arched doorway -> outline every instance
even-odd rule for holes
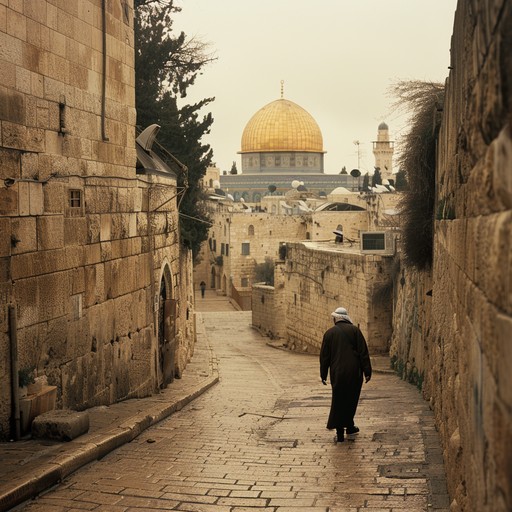
[[[174,380],[175,370],[176,336],[176,300],[172,298],[172,280],[170,271],[168,266],[166,265],[162,274],[160,285],[158,311],[158,336],[159,358],[159,367],[160,371],[159,380],[159,384],[160,388],[164,388]]]

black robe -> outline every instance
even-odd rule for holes
[[[322,380],[326,380],[329,370],[332,389],[332,399],[330,412],[327,424],[328,429],[346,427],[354,425],[353,419],[356,411],[363,381],[363,373],[367,377],[371,377],[372,369],[366,341],[360,329],[349,322],[340,321],[324,333],[320,355],[320,374]]]

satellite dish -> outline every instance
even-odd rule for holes
[[[229,194],[227,194],[227,198],[231,200],[232,201],[234,201],[234,199],[233,195]]]
[[[218,180],[214,180],[212,184],[214,189],[220,189],[220,182]]]
[[[360,173],[359,169],[353,169],[350,173],[351,176],[355,178],[356,178],[361,176],[361,171]]]
[[[300,184],[301,183],[297,180],[293,180],[291,183],[292,188],[296,189]]]
[[[382,181],[382,185],[386,186],[390,185],[390,184],[389,180],[385,179],[383,180]]]
[[[302,181],[300,181],[300,186],[304,186],[304,182]]]
[[[241,196],[240,201],[241,203],[245,203],[245,199],[242,197]]]

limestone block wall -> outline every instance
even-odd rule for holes
[[[192,252],[179,244],[179,258],[177,261],[177,273],[174,277],[178,284],[176,291],[176,296],[178,300],[177,333],[177,340],[176,363],[175,371],[177,376],[181,376],[187,365],[190,361],[194,353],[194,344],[196,339],[195,310],[195,299],[193,289],[193,273]]]
[[[390,357],[392,366],[400,377],[421,389],[425,386],[426,372],[430,371],[431,362],[426,340],[428,328],[431,324],[432,295],[432,275],[430,271],[421,272],[402,266],[400,252],[395,257],[394,267],[401,269],[398,273],[394,272],[393,291],[393,330],[390,349]]]
[[[422,352],[425,369],[424,394],[432,403],[443,444],[452,512],[465,511],[501,512],[512,510],[512,389],[511,370],[512,294],[510,290],[512,262],[512,116],[512,60],[510,50],[512,46],[512,4],[505,0],[472,2],[460,0],[457,6],[451,52],[450,74],[446,84],[446,97],[438,148],[437,177],[437,199],[431,298],[417,295],[417,308],[427,312],[418,328],[423,332],[414,342],[422,343],[413,352]],[[417,281],[425,283],[428,276],[417,276]]]
[[[6,438],[11,411],[8,306],[16,307],[19,367],[35,367],[39,374],[47,374],[49,383],[58,386],[58,406],[78,409],[150,393],[159,385],[157,309],[162,278],[166,273],[171,298],[186,297],[178,306],[177,331],[182,344],[178,361],[182,369],[191,351],[189,336],[193,331],[190,294],[184,292],[191,283],[190,257],[180,253],[176,201],[165,202],[176,194],[176,179],[136,175],[134,86],[133,1],[106,2],[106,47],[103,43],[101,2],[91,1],[56,3],[43,0],[35,2],[14,2],[0,6],[0,66],[5,72],[0,73],[0,280],[0,375],[2,382],[0,394],[0,436]],[[102,56],[106,55],[105,83],[103,77]]]
[[[284,261],[279,261],[275,263],[274,280],[274,286],[269,286],[262,284],[255,284],[252,288],[252,325],[264,334],[272,339],[280,338],[284,338],[286,334],[286,295],[284,273]]]
[[[346,307],[354,323],[359,325],[367,340],[371,353],[386,353],[389,347],[391,332],[392,300],[389,294],[392,269],[392,257],[361,254],[357,251],[342,250],[331,244],[305,242],[287,244],[287,250],[285,271],[286,315],[286,340],[289,348],[300,351],[319,352],[323,334],[332,324],[330,313],[340,306]]]
[[[454,510],[504,511],[512,509],[512,387],[511,371],[512,291],[510,287],[512,273],[512,88],[512,58],[510,52],[512,45],[512,5],[507,0],[497,0],[479,4],[459,1],[452,42],[452,70],[448,82],[437,169],[439,219],[436,223],[432,324],[432,382],[441,383],[430,388],[436,408],[441,434],[445,440],[447,465]]]

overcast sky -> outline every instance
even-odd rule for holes
[[[358,146],[361,172],[373,171],[372,141],[376,139],[378,126],[382,120],[389,125],[391,138],[399,148],[401,134],[407,129],[406,116],[391,113],[391,105],[394,101],[389,88],[398,81],[415,79],[444,82],[449,72],[451,36],[457,0],[198,0],[177,0],[184,10],[175,15],[173,29],[209,42],[218,59],[205,67],[203,73],[189,90],[188,103],[212,96],[217,99],[207,107],[215,119],[211,133],[203,139],[213,147],[215,162],[220,169],[229,171],[234,160],[241,169],[239,151],[243,129],[253,114],[268,103],[280,98],[280,81],[284,80],[284,97],[298,104],[310,113],[318,124],[323,135],[326,173],[339,173],[344,165],[348,171],[358,166]]]

